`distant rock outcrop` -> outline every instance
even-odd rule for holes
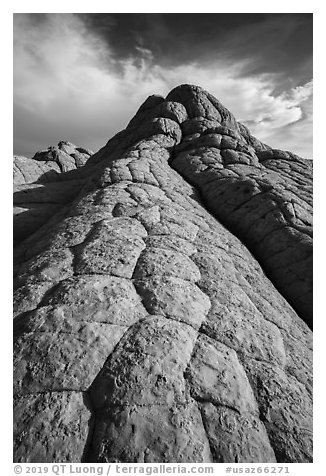
[[[15,462],[262,462],[312,462],[312,265],[312,162],[261,143],[212,96],[197,86],[181,85],[166,97],[150,96],[127,126],[95,154],[63,142],[26,160],[30,161],[31,172],[25,169],[16,198],[28,196],[24,203],[38,203],[50,212],[34,213],[37,218],[29,228],[19,227],[15,258],[14,353],[15,439]]]
[[[62,141],[55,147],[49,147],[46,151],[37,152],[32,159],[21,156],[14,156],[14,243],[17,244],[35,231],[56,212],[61,209],[62,205],[73,199],[79,190],[81,182],[77,181],[66,180],[67,174],[60,174],[82,167],[93,153],[91,150],[77,147],[69,142]]]

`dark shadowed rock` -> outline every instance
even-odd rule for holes
[[[251,135],[218,100],[197,86],[181,85],[166,97],[150,96],[126,127],[90,158],[90,152],[65,142],[36,154],[33,159],[17,158],[15,200],[21,216],[28,209],[28,217],[17,224],[17,245],[15,249],[15,302],[14,337],[15,439],[14,460],[18,462],[185,462],[248,463],[312,461],[312,348],[311,264],[312,248],[312,163],[290,153],[270,148]]]

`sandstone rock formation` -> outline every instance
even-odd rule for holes
[[[148,98],[124,131],[120,132],[82,166],[72,167],[70,144],[36,154],[32,162],[41,161],[43,173],[31,165],[32,173],[22,173],[29,185],[15,193],[28,195],[27,203],[56,204],[49,214],[38,214],[38,221],[27,229],[19,228],[15,257],[14,379],[15,395],[15,462],[312,462],[312,354],[311,263],[312,241],[311,163],[288,152],[273,149],[254,138],[213,96],[196,86],[182,85],[170,92],[166,99],[155,95]],[[45,179],[47,172],[56,172],[55,181]]]
[[[62,205],[74,198],[80,189],[82,182],[66,180],[66,172],[83,166],[93,153],[91,150],[77,147],[69,142],[62,141],[55,147],[49,147],[46,151],[37,152],[32,159],[20,156],[14,156],[14,236],[16,245],[36,230],[55,213],[61,209]]]

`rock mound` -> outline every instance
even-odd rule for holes
[[[16,248],[14,381],[15,387],[15,462],[308,462],[312,461],[312,389],[311,372],[312,347],[311,272],[312,232],[311,210],[312,176],[310,162],[284,151],[275,150],[255,139],[218,100],[197,86],[181,85],[166,97],[150,96],[127,126],[78,169],[63,171],[62,160],[74,153],[68,142],[34,155],[33,162],[60,166],[54,188],[44,184],[41,193],[34,182],[26,188],[28,194],[42,193],[41,202],[52,193],[64,198],[50,214],[24,236]]]
[[[62,141],[55,147],[50,147],[44,151],[37,152],[32,159],[21,156],[14,156],[14,239],[15,246],[36,230],[54,214],[61,209],[64,204],[70,201],[75,197],[79,190],[81,182],[65,172],[73,171],[83,166],[93,153],[91,150],[78,147],[69,142]]]

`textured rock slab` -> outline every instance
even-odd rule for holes
[[[17,268],[16,284],[18,285],[40,282],[44,282],[48,281],[55,284],[64,279],[70,277],[73,273],[73,252],[69,249],[60,249],[58,250],[47,250],[37,255],[36,259],[30,259]]]
[[[260,410],[260,418],[264,423],[269,435],[277,460],[287,462],[294,461],[301,462],[305,462],[309,461],[312,450],[312,439],[311,396],[306,391],[305,387],[295,379],[287,376],[282,370],[262,362],[248,361],[245,365],[245,369],[250,369],[251,381],[258,403]]]
[[[204,403],[200,405],[203,421],[207,433],[211,450],[214,457],[214,461],[218,463],[255,463],[258,461],[262,463],[271,463],[276,462],[275,454],[270,444],[266,430],[259,418],[249,414],[240,414],[232,409],[222,406],[216,407],[210,403]]]
[[[128,331],[106,363],[94,383],[91,390],[92,400],[96,408],[109,408],[117,406],[134,405],[138,406],[157,405],[163,405],[172,406],[174,402],[183,403],[188,401],[188,395],[183,375],[188,363],[197,335],[196,331],[187,325],[167,319],[161,316],[151,316],[137,323]]]
[[[206,295],[194,284],[183,279],[172,277],[164,277],[156,277],[145,279],[135,281],[135,286],[142,298],[149,313],[154,314],[161,314],[169,318],[192,325],[194,328],[198,329],[205,317],[210,306],[210,301]]]
[[[186,377],[190,383],[192,395],[196,400],[203,401],[209,401],[217,405],[223,405],[235,409],[238,413],[249,412],[258,415],[258,407],[251,387],[245,372],[234,351],[223,344],[211,340],[205,336],[200,336],[197,340],[189,366],[186,373]]]
[[[177,277],[182,279],[197,282],[200,278],[200,273],[197,267],[191,259],[187,258],[184,254],[166,249],[154,248],[149,248],[144,251],[138,261],[136,271],[135,269],[134,278],[145,276],[145,277],[158,275],[171,276]]]
[[[88,429],[91,424],[91,413],[86,395],[78,392],[63,391],[36,395],[19,396],[15,402],[14,415],[15,457],[15,462],[33,463],[68,462],[80,462],[83,457],[88,435]]]
[[[139,320],[147,316],[147,312],[131,281],[123,278],[99,275],[92,276],[77,276],[63,281],[55,289],[49,298],[47,302],[53,306],[60,306],[65,315],[74,317],[77,321],[96,322],[125,326],[129,326],[135,324]]]
[[[91,384],[102,367],[107,357],[108,353],[112,352],[115,346],[127,329],[126,327],[95,322],[79,322],[65,315],[64,310],[44,307],[23,318],[25,322],[20,323],[24,330],[23,335],[18,335],[15,341],[14,377],[15,381],[15,392],[20,393],[34,393],[64,389],[79,391],[86,391]]]
[[[140,253],[145,247],[143,237],[147,236],[147,232],[138,221],[128,218],[119,218],[112,220],[104,220],[96,224],[88,240],[80,247],[76,261],[76,272],[80,274],[110,274],[127,278],[131,278]]]
[[[90,458],[92,462],[108,462],[113,461],[133,463],[170,463],[213,462],[206,434],[202,427],[200,412],[195,405],[173,407],[159,406],[151,406],[139,408],[127,408],[121,411],[114,411],[110,414],[99,412],[99,423],[96,427],[93,443],[96,449]]]

